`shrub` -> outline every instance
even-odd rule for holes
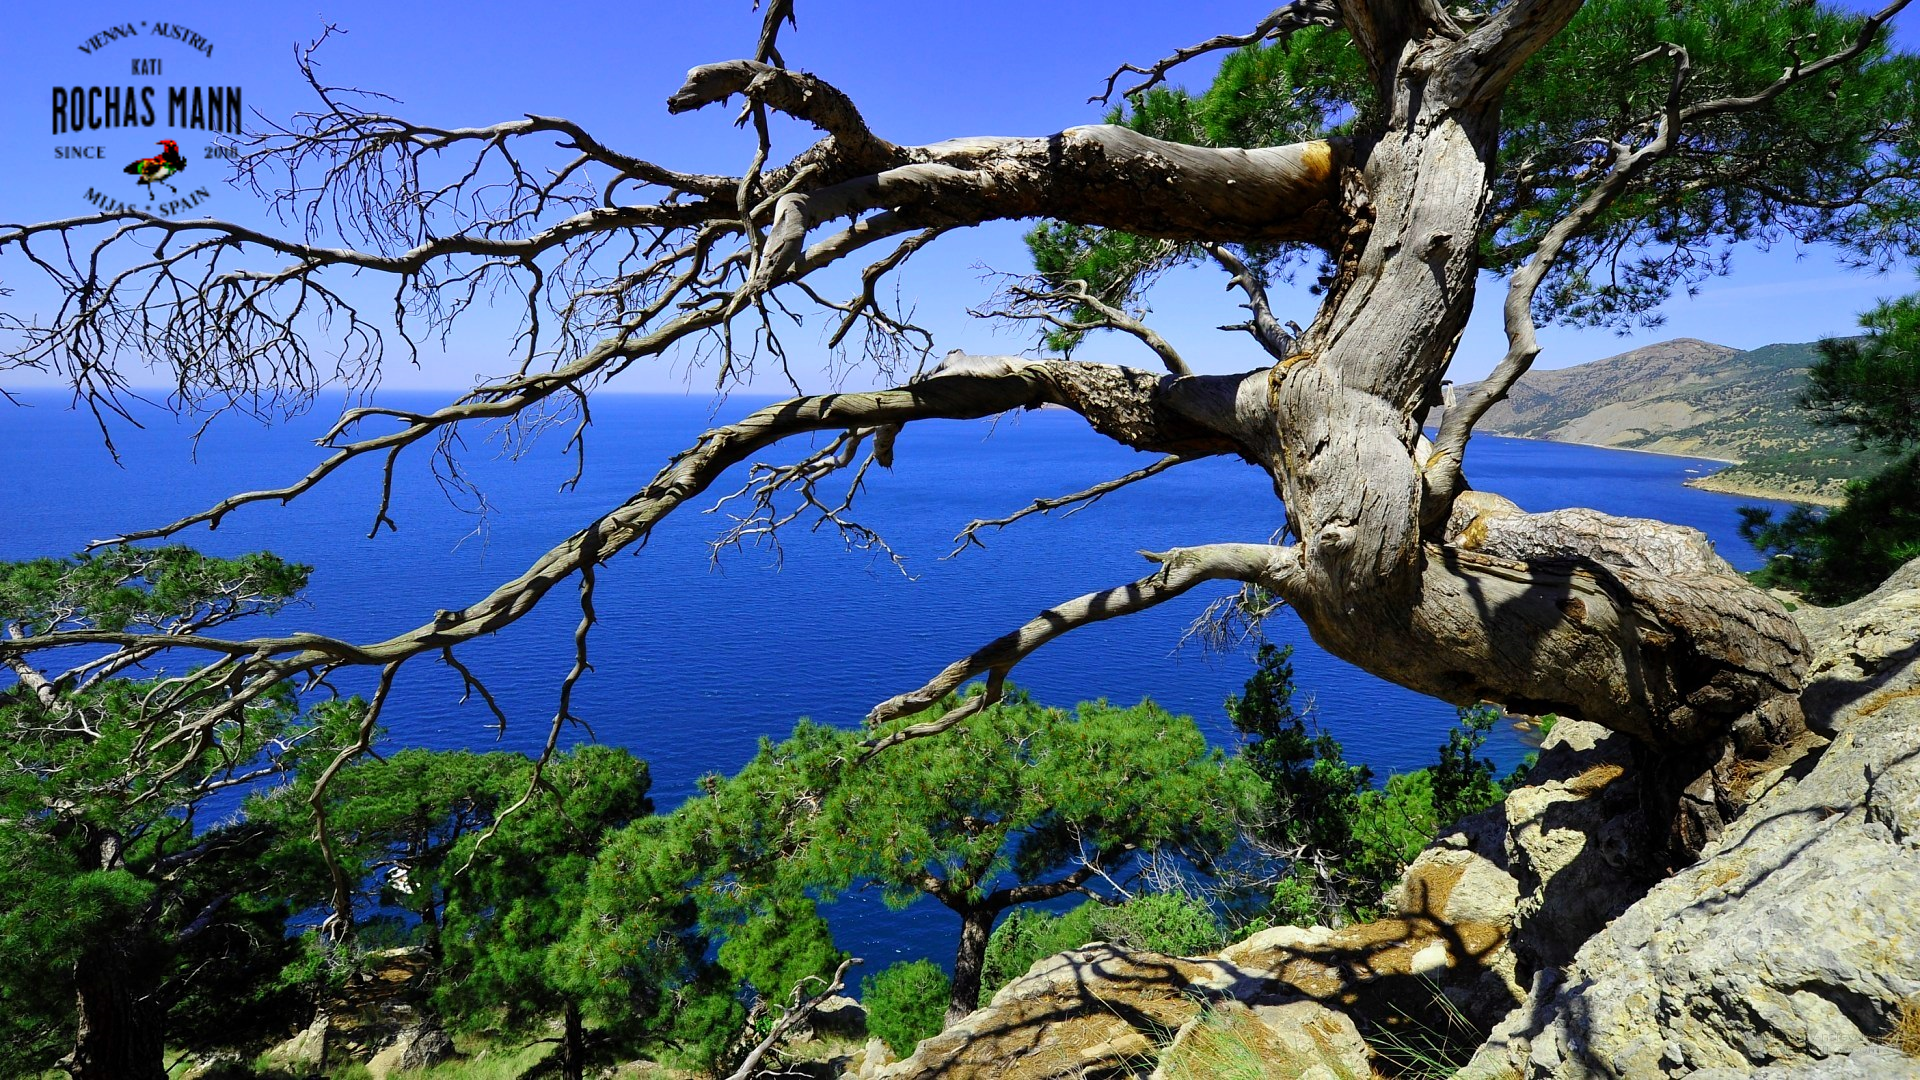
[[[1186,956],[1210,953],[1225,943],[1225,934],[1214,913],[1204,902],[1178,893],[1145,894],[1114,906],[1090,900],[1059,914],[1028,908],[1012,910],[995,929],[987,946],[979,1003],[983,1007],[997,991],[1026,972],[1038,960],[1097,941],[1106,941],[1126,948]]]
[[[950,991],[950,979],[942,969],[929,960],[897,963],[861,981],[861,1001],[866,1010],[868,1031],[883,1040],[895,1054],[904,1057],[922,1040],[938,1034],[942,1029]]]
[[[1094,932],[1093,940],[1104,940],[1129,949],[1144,950],[1179,956],[1207,954],[1224,944],[1222,930],[1212,910],[1203,902],[1178,892],[1142,895],[1115,906],[1082,905],[1093,908],[1090,919]]]
[[[1037,961],[1095,939],[1087,903],[1056,915],[1030,906],[1012,909],[992,932],[985,954],[978,1005],[984,1007],[998,990],[1025,973]]]

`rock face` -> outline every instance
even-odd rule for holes
[[[1257,1047],[1279,1076],[1366,1077],[1371,1071],[1355,1020],[1390,1025],[1411,1017],[1428,1026],[1444,1025],[1443,1012],[1455,1008],[1489,1026],[1514,1009],[1535,969],[1567,961],[1581,942],[1643,895],[1652,884],[1627,738],[1595,725],[1566,721],[1554,726],[1529,785],[1502,806],[1462,821],[1410,865],[1385,919],[1337,929],[1282,927],[1262,931],[1212,957],[1175,958],[1099,944],[1044,959],[967,1019],[924,1043],[905,1061],[877,1068],[875,1054],[855,1074],[862,1079],[1035,1080],[1106,1073],[1140,1075],[1155,1063],[1165,1080],[1238,1074],[1214,1059],[1231,1047]]]
[[[324,1012],[316,1017],[310,1026],[267,1052],[265,1058],[268,1065],[297,1077],[320,1076],[325,1062],[331,1020]]]
[[[1803,701],[1811,728],[1832,734],[1832,742],[1754,785],[1765,793],[1686,869],[1662,882],[1579,949],[1563,972],[1543,968],[1525,1005],[1499,1026],[1464,1076],[1472,1078],[1715,1077],[1753,1074],[1781,1077],[1920,1077],[1920,1062],[1885,1046],[1920,1028],[1920,568],[1912,563],[1874,595],[1846,608],[1810,613],[1803,621],[1816,652]]]
[[[1222,1076],[1368,1077],[1370,1062],[1360,1033],[1434,1005],[1435,989],[1467,1016],[1498,1027],[1461,1076],[1468,1080],[1727,1079],[1751,1075],[1794,1080],[1919,1077],[1920,1013],[1920,560],[1854,606],[1798,613],[1814,652],[1802,705],[1812,735],[1772,761],[1736,765],[1747,810],[1713,834],[1698,861],[1671,875],[1665,822],[1673,819],[1671,765],[1600,726],[1564,720],[1555,725],[1527,782],[1499,807],[1461,822],[1415,860],[1394,896],[1392,917],[1354,927],[1272,928],[1204,959],[1174,958],[1098,944],[1043,960],[972,1015],[893,1065],[874,1053],[857,1073],[861,1080],[1009,1080],[1148,1075],[1164,1080]]]
[[[428,1022],[414,1025],[402,1029],[391,1044],[381,1050],[367,1063],[367,1070],[374,1080],[383,1080],[397,1072],[424,1069],[452,1057],[456,1048],[448,1034],[436,1024]]]
[[[1502,867],[1473,853],[1465,832],[1427,853],[1408,871],[1393,917],[1340,929],[1281,927],[1260,932],[1212,957],[1176,958],[1099,943],[1044,959],[993,997],[989,1005],[919,1047],[905,1062],[857,1071],[860,1080],[1041,1080],[1097,1074],[1143,1075],[1156,1066],[1164,1080],[1244,1074],[1221,1057],[1254,1048],[1275,1077],[1364,1078],[1371,1075],[1368,1052],[1351,1015],[1384,1019],[1434,1010],[1435,989],[1501,1016],[1518,1000],[1505,947],[1518,887]],[[1499,825],[1488,817],[1482,845],[1499,851]]]
[[[856,1074],[878,1080],[1047,1080],[1099,1075],[1153,1075],[1164,1080],[1209,1080],[1224,1075],[1307,1077],[1316,1080],[1363,1080],[1372,1075],[1366,1047],[1350,1017],[1301,995],[1281,973],[1220,958],[1184,959],[1098,943],[1044,959],[997,994],[989,1005],[921,1045],[903,1062]],[[1293,949],[1270,940],[1242,958],[1293,956]],[[1248,1073],[1222,1067],[1250,1065],[1270,1070]]]

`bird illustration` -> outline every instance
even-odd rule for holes
[[[150,186],[155,183],[164,183],[172,176],[185,168],[187,163],[180,153],[176,142],[172,140],[160,140],[157,144],[164,148],[159,156],[136,160],[125,167],[124,172],[138,176],[137,183],[147,188],[149,201],[154,197]],[[170,190],[178,191],[168,184]]]

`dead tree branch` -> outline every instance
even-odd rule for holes
[[[1297,0],[1274,9],[1248,33],[1218,35],[1197,44],[1181,48],[1147,68],[1125,63],[1107,78],[1103,92],[1088,99],[1089,103],[1108,104],[1114,96],[1116,82],[1128,72],[1146,77],[1122,92],[1122,98],[1133,98],[1160,84],[1171,70],[1199,56],[1220,50],[1240,48],[1270,40],[1283,41],[1299,30],[1311,26],[1341,26],[1341,16],[1335,4],[1327,0]]]
[[[985,528],[1000,529],[1034,513],[1045,514],[1065,506],[1074,506],[1065,516],[1070,516],[1098,501],[1107,494],[1151,477],[1183,463],[1186,459],[1176,455],[1169,455],[1144,468],[1071,494],[1049,498],[1039,498],[1024,508],[1003,518],[976,520],[968,523],[954,539],[957,546],[944,558],[952,559],[970,546],[985,546],[976,533]]]

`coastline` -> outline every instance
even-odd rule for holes
[[[1490,430],[1476,433],[1525,441],[1582,446],[1590,448],[1691,460],[1715,462],[1730,466],[1744,464],[1744,460],[1720,457],[1701,453],[1679,453],[1596,443],[1518,435]]]
[[[1841,506],[1844,499],[1828,496],[1802,492],[1794,492],[1769,486],[1716,479],[1721,474],[1717,472],[1683,481],[1685,486],[1705,491],[1827,507]]]
[[[1717,479],[1727,470],[1721,469],[1707,474],[1682,481],[1684,486],[1709,492],[1828,507],[1840,506],[1843,502],[1841,498],[1737,480]],[[1729,467],[1745,464],[1743,460],[1696,453],[1680,453],[1575,441],[1514,435],[1488,430],[1484,434],[1527,441],[1584,446],[1592,448],[1689,460],[1716,462]]]

